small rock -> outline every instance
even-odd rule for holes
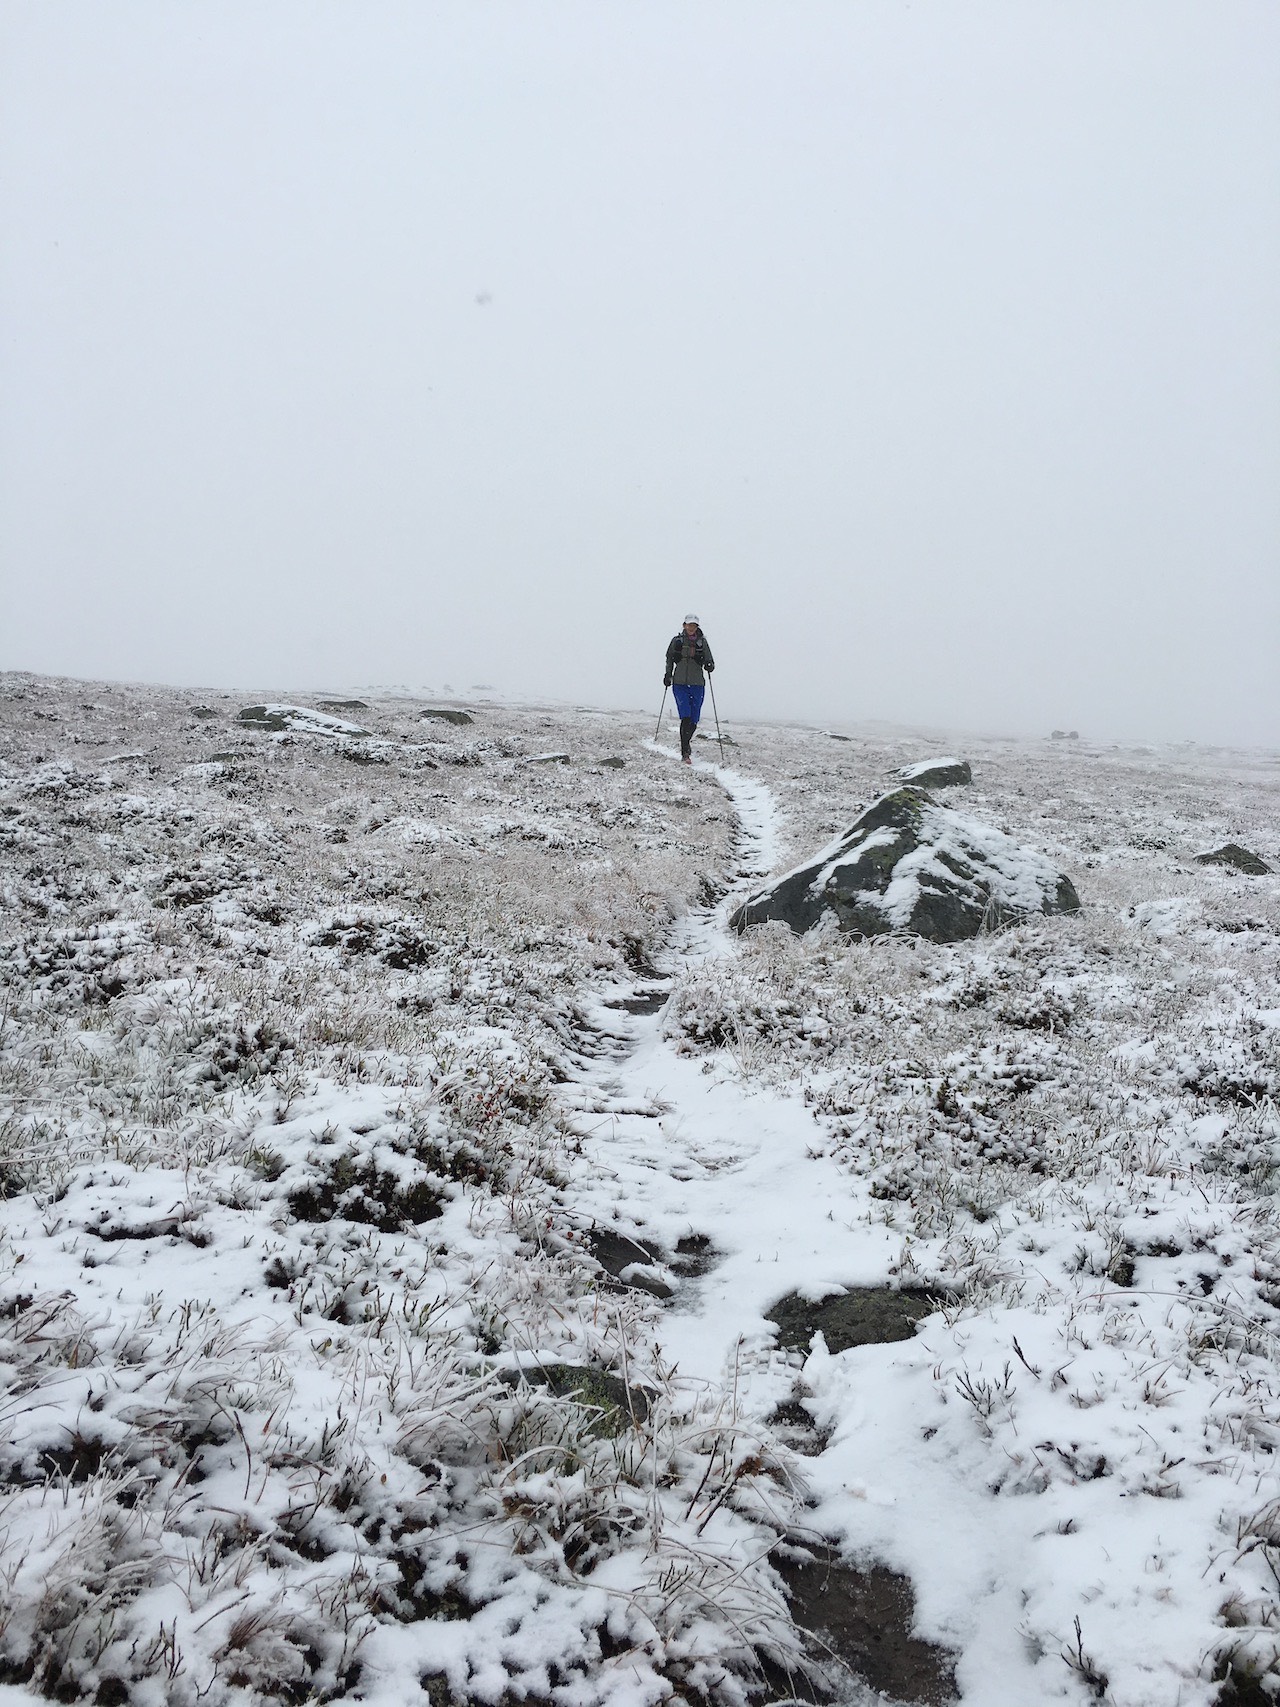
[[[198,719],[205,720],[216,718],[219,714],[212,708],[203,705],[192,708],[191,715]]]
[[[435,719],[459,726],[468,725],[474,723],[474,717],[469,713],[461,710],[444,708],[424,709],[419,713],[420,719]]]
[[[622,769],[625,765],[625,760],[617,756],[611,756],[599,760],[599,765],[604,768]]]
[[[570,755],[565,752],[550,752],[542,754],[528,756],[526,762],[531,765],[535,765],[557,763],[566,765],[570,763]]]
[[[357,699],[347,699],[335,700],[323,699],[316,702],[317,708],[328,713],[335,713],[355,711],[365,711],[370,709],[367,703]]]
[[[1196,862],[1230,867],[1250,876],[1268,875],[1273,870],[1258,855],[1238,844],[1228,843],[1218,849],[1196,855]]]

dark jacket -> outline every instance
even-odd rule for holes
[[[714,658],[701,628],[692,638],[682,630],[674,636],[667,648],[665,680],[683,686],[705,686],[704,670],[708,673],[714,670]]]

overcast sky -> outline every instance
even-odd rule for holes
[[[0,668],[250,689],[451,683],[657,710],[665,642],[692,608],[716,649],[721,713],[1236,741],[1280,743],[1280,8],[1271,0],[611,0],[461,3],[9,0],[0,9]]]

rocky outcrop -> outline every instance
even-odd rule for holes
[[[902,768],[898,774],[901,781],[920,788],[946,787],[972,784],[972,774],[969,762],[949,757],[923,761]]]
[[[285,704],[266,704],[245,707],[238,714],[237,722],[277,733],[287,732],[335,736],[366,736],[368,732],[358,726],[309,707]]]
[[[1228,843],[1218,849],[1196,855],[1196,860],[1200,863],[1227,866],[1251,876],[1269,875],[1272,870],[1258,855],[1238,844]]]
[[[830,911],[841,930],[864,938],[899,931],[942,942],[961,940],[1035,914],[1076,912],[1081,904],[1072,883],[1041,854],[1020,846],[1001,831],[940,805],[919,787],[904,786],[878,800],[840,837],[815,858],[781,878],[737,909],[730,922],[737,930],[779,919],[800,935]]]

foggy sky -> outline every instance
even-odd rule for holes
[[[658,709],[664,644],[691,608],[716,648],[721,714],[770,716],[1280,743],[1280,13],[1271,0],[787,0],[361,2],[7,3],[0,21],[0,668],[197,685],[294,688],[429,682]]]

